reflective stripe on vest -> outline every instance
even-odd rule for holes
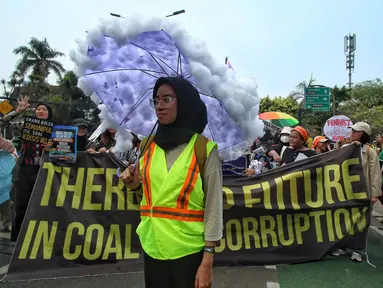
[[[168,170],[165,151],[153,142],[140,161],[140,169],[143,185],[143,197],[140,204],[141,216],[141,221],[137,229],[137,233],[143,249],[151,258],[164,260],[177,259],[201,251],[205,245],[204,232],[204,214],[205,200],[196,152],[195,142],[199,134],[195,134],[169,170]],[[212,149],[217,145],[213,142],[208,142],[206,147],[207,159]]]
[[[142,172],[143,176],[143,193],[145,198],[146,204],[141,206],[141,216],[164,218],[188,222],[203,222],[204,218],[204,210],[193,210],[189,209],[190,194],[194,190],[196,183],[199,178],[199,168],[196,153],[192,153],[192,157],[186,178],[176,200],[174,207],[153,206],[152,197],[152,187],[150,177],[151,168],[152,166],[153,156],[155,149],[162,149],[152,143],[144,156]],[[207,149],[208,154],[216,144],[212,142],[207,145],[211,149]],[[194,145],[197,133],[192,139],[189,145]]]

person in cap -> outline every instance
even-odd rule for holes
[[[282,165],[288,164],[297,161],[316,155],[316,152],[307,148],[305,145],[309,137],[308,133],[302,126],[298,126],[293,128],[290,134],[290,139],[289,144],[290,146],[286,148],[281,158]]]
[[[362,147],[362,163],[364,171],[365,177],[367,179],[367,183],[368,189],[372,197],[374,204],[377,200],[377,197],[380,197],[382,194],[381,187],[382,181],[378,156],[377,154],[370,146],[372,132],[370,127],[367,123],[363,122],[358,122],[353,125],[354,126],[348,127],[352,129],[351,138],[351,142]]]
[[[361,147],[362,153],[362,163],[364,175],[366,180],[367,188],[374,204],[373,213],[375,209],[375,205],[378,205],[378,197],[382,195],[381,187],[382,181],[378,157],[377,153],[371,148],[369,144],[371,140],[372,133],[371,128],[367,123],[363,122],[358,122],[353,125],[354,126],[348,127],[352,129],[350,140],[351,140],[351,144],[347,144],[342,147],[349,145],[354,144]],[[358,262],[362,262],[362,254],[359,252],[366,249],[363,243],[358,251],[352,251],[351,260]],[[344,255],[348,253],[343,249],[339,249],[332,253],[330,253],[334,256]]]
[[[329,145],[330,140],[324,136],[316,136],[313,140],[313,144],[312,146],[313,150],[317,152],[319,154],[331,151],[331,149]]]
[[[88,142],[88,138],[87,134],[88,124],[86,120],[82,118],[78,118],[72,121],[72,126],[78,127],[77,140],[77,151],[85,151],[87,150]]]
[[[143,251],[145,282],[145,288],[211,287],[213,261],[216,243],[222,238],[223,219],[222,167],[216,144],[201,135],[207,124],[207,109],[196,88],[187,80],[175,77],[158,78],[153,90],[153,96],[150,100],[158,119],[158,126],[155,136],[143,140],[141,146],[142,156],[137,167],[129,166],[121,175],[120,179],[129,190],[143,190],[143,196],[140,204],[141,218],[137,231]]]
[[[32,142],[22,141],[21,147],[20,151],[21,155],[13,171],[13,176],[12,180],[14,185],[12,185],[13,207],[11,241],[16,242],[18,236],[23,222],[28,205],[39,170],[40,169],[41,157],[48,144],[37,144]],[[36,118],[53,122],[53,109],[46,103],[42,102],[37,105],[34,113]]]
[[[283,154],[286,148],[289,146],[290,136],[292,129],[291,127],[284,127],[280,133],[279,142],[278,144],[272,146],[266,153],[267,156],[273,159],[276,163],[280,163],[281,161],[281,157]]]

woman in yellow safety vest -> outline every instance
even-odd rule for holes
[[[223,207],[222,174],[221,163],[215,143],[204,138],[203,146],[206,159],[202,165],[198,156],[198,152],[201,135],[207,124],[207,110],[196,88],[189,81],[176,77],[159,78],[154,87],[153,96],[150,100],[158,119],[159,124],[154,138],[146,140],[147,146],[135,170],[132,165],[122,173],[120,177],[126,187],[132,190],[142,189],[143,197],[140,204],[141,222],[137,229],[137,233],[144,251],[144,259],[145,281],[146,287],[166,288],[179,287],[185,288],[192,287],[211,287],[213,258],[216,244],[222,237],[222,220]],[[142,149],[146,144],[141,144]]]

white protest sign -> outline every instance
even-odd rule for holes
[[[347,127],[349,127],[353,125],[350,119],[346,116],[342,115],[337,115],[339,116],[334,116],[327,120],[325,125],[324,128],[324,133],[330,140],[338,142],[343,140],[351,135],[351,129]]]

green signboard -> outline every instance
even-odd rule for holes
[[[306,88],[305,89],[305,109],[311,110],[315,112],[317,111],[321,111],[326,112],[330,111],[330,88],[326,87],[308,87]]]

